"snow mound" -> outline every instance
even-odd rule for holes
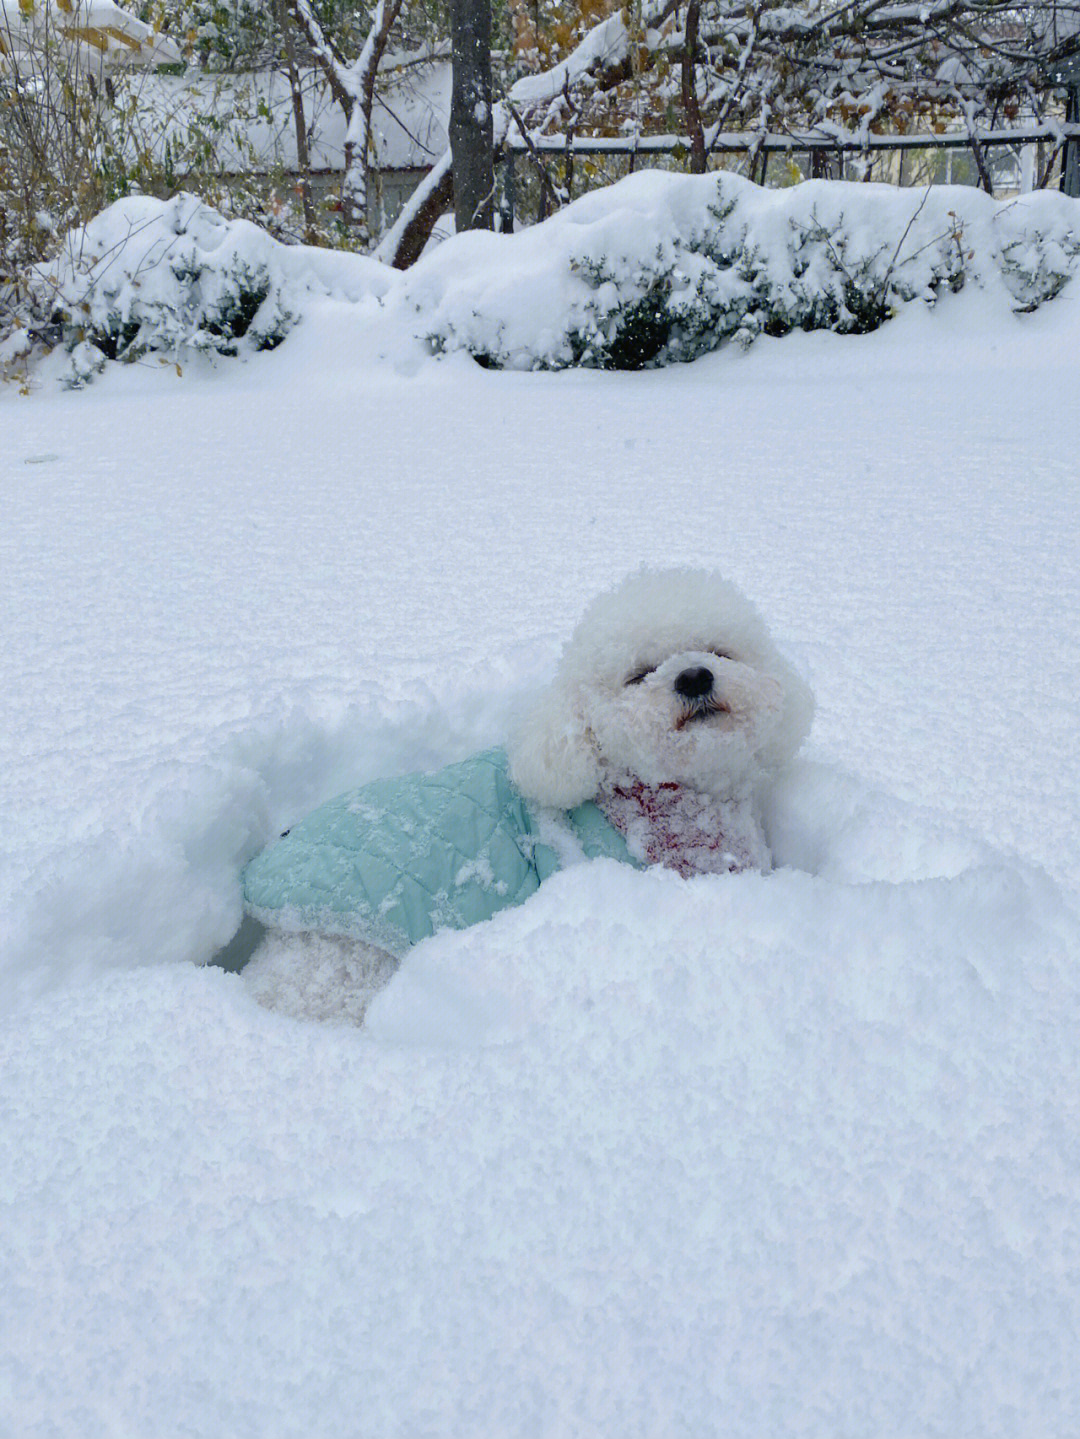
[[[463,349],[488,366],[533,369],[580,365],[627,370],[693,359],[733,338],[746,345],[762,333],[777,335],[796,329],[861,333],[878,327],[902,304],[918,299],[929,305],[972,282],[996,290],[1006,305],[1028,311],[1056,295],[1074,271],[1080,244],[1074,201],[1044,192],[1000,203],[967,187],[934,187],[925,192],[845,182],[808,182],[785,190],[768,190],[730,173],[697,177],[645,171],[578,200],[541,224],[510,236],[473,232],[448,241],[409,272],[403,299],[418,313],[423,332],[437,351]]]
[[[67,811],[62,838],[39,846],[27,839],[0,864],[0,987],[8,1012],[21,1012],[62,987],[91,982],[112,970],[191,962],[201,965],[229,946],[242,923],[241,869],[277,834],[334,795],[370,778],[435,767],[492,738],[483,699],[466,690],[463,702],[434,705],[422,687],[405,686],[401,698],[322,705],[309,694],[286,713],[265,713],[257,724],[219,732],[210,727],[192,757],[156,760],[135,778],[113,771],[109,796]]]
[[[153,352],[179,358],[194,353],[229,356],[276,348],[296,321],[306,294],[344,293],[355,300],[386,293],[394,277],[381,266],[365,258],[306,247],[287,247],[248,221],[226,219],[193,196],[181,194],[166,202],[142,196],[122,199],[68,236],[56,261],[36,268],[32,281],[37,306],[58,330],[71,360],[65,378],[68,385],[81,386],[110,360],[133,361]]]

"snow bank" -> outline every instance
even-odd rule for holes
[[[159,753],[129,776],[122,764],[107,786],[86,785],[93,796],[67,805],[59,836],[39,846],[26,835],[3,856],[0,889],[0,988],[7,1011],[19,1013],[43,995],[117,969],[207,961],[226,947],[242,923],[241,869],[281,830],[358,780],[431,768],[492,743],[492,715],[475,692],[458,701],[444,695],[438,706],[422,684],[388,685],[381,697],[349,704],[308,692],[285,712],[272,708],[242,724],[218,722],[207,712],[204,732],[189,755]],[[32,830],[33,807],[22,803],[23,828]],[[125,737],[129,755],[143,737],[135,732]]]
[[[692,359],[733,338],[746,345],[759,335],[820,328],[856,334],[878,327],[902,304],[918,299],[929,305],[969,283],[987,286],[1011,307],[1029,311],[1057,294],[1074,271],[1080,240],[1074,203],[1048,192],[999,203],[970,188],[936,187],[921,192],[878,185],[818,181],[770,191],[729,173],[695,177],[653,171],[639,173],[573,203],[540,225],[509,236],[476,233],[458,237],[426,257],[407,276],[406,299],[419,312],[421,329],[438,351],[462,348],[488,365],[529,369],[587,365],[626,370]]]
[[[876,328],[909,301],[933,304],[967,285],[985,287],[1002,306],[1029,312],[1056,295],[1072,275],[1080,248],[1075,205],[1068,197],[1044,192],[1001,202],[964,187],[934,187],[922,193],[893,187],[822,181],[771,191],[727,173],[696,177],[643,171],[583,197],[539,225],[507,236],[475,231],[438,245],[404,276],[366,257],[282,245],[246,221],[229,222],[188,195],[164,202],[139,197],[120,201],[68,239],[56,265],[39,268],[34,281],[39,312],[50,315],[71,355],[65,382],[81,386],[110,359],[133,360],[150,353],[232,355],[276,347],[316,296],[340,295],[358,303],[358,323],[373,351],[423,341],[437,353],[461,349],[489,367],[528,369],[582,366],[629,370],[693,359],[733,339],[746,347],[760,334],[781,335],[796,329],[861,333]]]
[[[1071,1433],[1080,1420],[1076,1101],[1080,934],[1052,885],[921,817],[811,766],[794,778],[783,823],[809,844],[798,810],[818,814],[821,870],[692,880],[601,861],[554,876],[525,907],[416,947],[369,1012],[367,1033],[295,1023],[257,1009],[236,977],[184,966],[113,976],[63,994],[3,1035],[0,1154],[8,1216],[0,1269],[6,1413],[18,1433],[651,1435]]]

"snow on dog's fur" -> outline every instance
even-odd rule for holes
[[[809,729],[814,706],[809,688],[777,650],[758,611],[734,586],[713,572],[682,569],[637,572],[591,603],[565,649],[554,682],[522,726],[510,748],[511,776],[525,797],[562,810],[594,799],[640,860],[663,863],[684,874],[770,867],[770,858],[758,815],[762,787],[794,754]]]

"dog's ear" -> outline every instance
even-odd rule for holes
[[[567,809],[593,798],[599,788],[600,772],[597,754],[588,732],[581,706],[557,683],[538,702],[513,737],[508,747],[511,779],[524,797],[554,808]]]
[[[779,725],[759,754],[759,758],[766,769],[775,772],[787,767],[810,731],[815,709],[814,696],[808,683],[785,658],[777,654],[771,666],[771,674],[784,685],[784,697]]]

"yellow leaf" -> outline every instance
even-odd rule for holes
[[[103,52],[108,49],[109,40],[106,32],[96,27],[68,26],[63,29],[64,36],[83,40]]]

